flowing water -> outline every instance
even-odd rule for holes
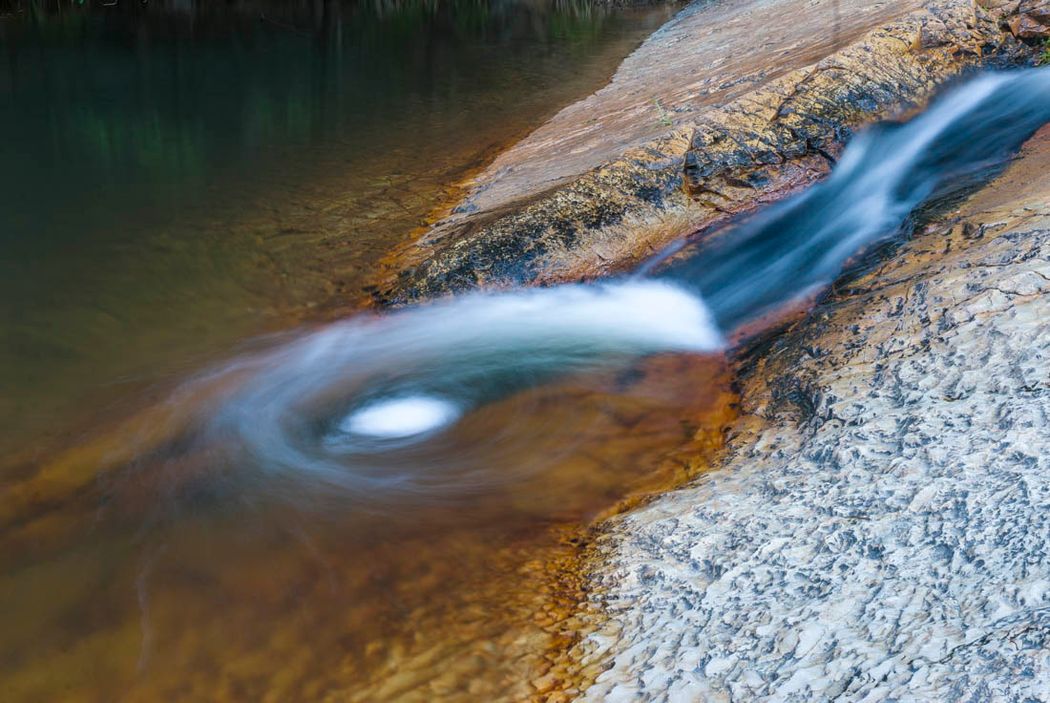
[[[906,123],[885,123],[866,130],[851,142],[827,181],[782,204],[769,209],[705,245],[702,251],[671,267],[666,276],[684,283],[703,295],[722,329],[737,327],[831,282],[842,270],[847,260],[866,248],[900,233],[916,206],[935,198],[944,198],[974,185],[1002,166],[1007,156],[1050,119],[1050,74],[1045,68],[1025,71],[982,75],[945,94],[927,112]]]
[[[451,186],[562,107],[605,84],[622,58],[674,10],[668,7],[619,11],[563,0],[244,2],[56,3],[10,0],[0,3],[0,242],[0,402],[0,451],[31,455],[79,435],[101,414],[115,415],[231,348],[238,340],[349,310],[373,264],[455,194]]]
[[[930,110],[907,123],[879,126],[857,136],[826,183],[650,267],[661,273],[600,284],[494,294],[479,293],[386,315],[359,315],[268,337],[187,380],[161,402],[111,434],[14,477],[0,510],[5,532],[0,603],[13,604],[0,639],[0,674],[7,699],[30,700],[349,700],[518,699],[559,684],[545,653],[572,642],[571,611],[581,592],[571,577],[576,525],[630,492],[686,478],[702,463],[730,412],[722,350],[732,330],[829,282],[862,250],[901,232],[910,213],[923,202],[967,184],[1000,163],[1050,116],[1050,71],[982,76],[944,95]]]
[[[545,469],[551,455],[533,450],[535,423],[489,412],[491,407],[569,378],[574,381],[631,370],[636,360],[660,354],[715,355],[725,347],[724,335],[833,282],[850,258],[901,232],[917,205],[968,187],[1005,162],[1006,157],[1050,118],[1050,69],[982,75],[945,94],[930,109],[908,122],[875,126],[854,139],[827,181],[716,236],[654,278],[644,275],[611,283],[561,286],[501,294],[477,293],[383,316],[351,319],[297,337],[253,356],[244,356],[185,387],[175,405],[192,405],[192,426],[179,432],[178,452],[219,452],[229,467],[245,467],[288,490],[289,483],[324,487],[373,507],[408,494],[428,501],[514,483]],[[576,450],[575,428],[552,424],[541,434],[569,452]],[[524,408],[541,423],[547,418],[541,408]]]

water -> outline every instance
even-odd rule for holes
[[[731,329],[760,317],[830,283],[852,256],[900,233],[910,214],[923,202],[963,190],[1005,162],[1010,153],[1050,119],[1050,73],[1046,68],[980,76],[949,92],[924,113],[907,123],[884,123],[864,131],[850,143],[828,180],[716,237],[663,273],[666,278],[684,283],[702,295],[722,329]]]
[[[204,454],[227,465],[226,480],[238,482],[241,495],[256,488],[282,495],[330,491],[352,504],[396,512],[403,502],[431,502],[515,486],[580,449],[579,424],[546,427],[544,441],[555,447],[538,453],[534,431],[547,423],[527,392],[569,377],[584,390],[593,383],[603,386],[609,373],[622,373],[643,357],[660,353],[718,354],[724,344],[702,302],[682,289],[666,283],[642,281],[598,286],[566,286],[501,295],[479,293],[386,316],[356,317],[297,337],[271,351],[239,358],[187,384],[169,403],[190,426],[172,426],[170,445],[142,447],[137,453],[162,451],[169,461],[186,462],[188,456]],[[522,413],[538,415],[529,432],[522,432]],[[501,402],[513,397],[514,414],[498,412]],[[627,379],[621,384],[627,397],[632,384]]]
[[[197,424],[191,432],[179,432],[178,452],[220,452],[229,464],[280,478],[281,491],[290,484],[323,485],[373,506],[405,493],[432,499],[513,484],[547,469],[548,456],[533,451],[535,436],[519,428],[520,417],[489,414],[501,401],[562,379],[629,370],[638,360],[656,354],[719,354],[725,347],[724,335],[833,282],[848,259],[900,232],[911,212],[924,201],[962,189],[996,166],[1050,118],[1050,69],[982,75],[947,93],[926,112],[905,123],[879,125],[862,133],[849,145],[827,181],[716,236],[690,256],[669,266],[656,281],[645,276],[601,285],[569,285],[499,294],[476,293],[376,318],[354,318],[299,337],[259,356],[243,357],[185,389],[181,404],[206,396],[188,415]],[[570,434],[549,427],[563,453],[581,449]],[[484,431],[474,429],[475,418],[486,415]]]
[[[409,438],[476,446],[541,417],[527,450],[545,459],[538,467],[508,465],[508,481],[436,498],[416,490],[368,503],[344,493],[346,483],[310,482],[284,464],[253,463],[260,447],[241,434],[253,421],[232,399],[276,390],[240,383],[323,330],[319,323],[348,314],[378,259],[456,197],[455,183],[563,106],[604,84],[622,57],[674,11],[668,7],[616,11],[575,2],[120,3],[104,7],[0,2],[0,199],[0,450],[0,605],[0,674],[4,700],[315,700],[328,693],[366,701],[423,696],[444,676],[446,690],[474,700],[518,695],[554,634],[535,614],[572,601],[551,565],[573,555],[563,531],[634,489],[666,482],[689,467],[662,463],[671,448],[692,445],[697,426],[717,426],[726,396],[692,397],[665,381],[671,371],[717,389],[725,382],[718,359],[651,359],[624,377],[595,366],[586,384],[565,380],[495,400],[474,414],[456,403],[457,421],[443,433],[414,432]],[[344,434],[393,446],[375,417],[342,411],[325,445],[308,450],[345,457]],[[512,445],[498,444],[459,471],[483,475],[479,462],[499,466]],[[440,474],[418,450],[412,477]],[[251,359],[240,376],[231,367]]]
[[[248,337],[342,314],[351,309],[376,261],[455,195],[452,184],[485,164],[498,148],[525,134],[563,106],[605,84],[620,60],[671,12],[668,7],[616,12],[584,3],[538,0],[355,2],[306,2],[53,4],[15,0],[1,4],[0,51],[0,247],[0,425],[0,450],[34,457],[91,430],[100,416],[120,417]]]
[[[480,293],[383,316],[357,316],[265,338],[253,349],[211,366],[108,439],[79,448],[12,482],[1,511],[6,529],[0,602],[19,604],[0,639],[0,673],[12,699],[49,700],[71,690],[87,700],[314,699],[330,696],[351,700],[522,699],[547,669],[546,653],[571,643],[571,612],[580,588],[571,579],[577,534],[570,529],[630,493],[688,478],[702,466],[732,411],[722,350],[734,329],[832,280],[851,257],[899,232],[913,208],[992,169],[1050,116],[1050,72],[1039,70],[981,77],[950,92],[914,121],[872,129],[855,138],[828,181],[725,232],[667,264],[660,276],[532,291]]]

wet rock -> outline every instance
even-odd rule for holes
[[[1050,3],[1045,0],[1015,0],[1008,2],[1001,0],[980,0],[982,6],[999,12],[1005,19],[1005,24],[1013,35],[1023,40],[1030,41],[1039,41],[1050,37]]]
[[[843,285],[804,321],[740,362],[743,415],[730,427],[727,451],[714,473],[609,523],[594,547],[589,606],[601,613],[573,656],[597,675],[584,700],[1050,700],[1050,441],[1045,430],[1050,413],[1050,128],[1036,137],[1007,172],[868,273]]]
[[[1011,28],[1016,37],[1027,40],[1035,40],[1050,38],[1050,26],[1028,15],[1021,15],[1011,24]]]
[[[479,287],[494,288],[589,278],[628,269],[682,236],[718,224],[733,215],[788,195],[824,176],[843,142],[861,125],[923,103],[941,84],[976,66],[1025,60],[1035,51],[1003,28],[1008,19],[1032,21],[1044,3],[1019,16],[1021,5],[965,0],[930,0],[922,8],[875,29],[822,60],[769,81],[725,105],[675,119],[676,129],[670,134],[637,147],[575,179],[522,201],[440,223],[410,252],[393,263],[394,272],[379,285],[372,297],[378,304],[401,304]]]

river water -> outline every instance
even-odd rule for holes
[[[648,266],[638,276],[600,284],[468,296],[385,315],[354,313],[324,301],[363,281],[361,274],[332,277],[328,264],[366,270],[396,238],[375,234],[366,253],[337,253],[346,236],[307,234],[285,249],[261,282],[281,280],[280,267],[300,265],[326,285],[289,294],[268,334],[218,356],[202,331],[193,364],[180,346],[178,380],[154,385],[153,401],[60,452],[18,452],[3,477],[0,602],[10,606],[0,638],[0,673],[6,700],[518,700],[546,690],[572,688],[558,656],[574,643],[573,612],[587,600],[586,583],[577,582],[583,524],[626,499],[688,479],[706,466],[733,411],[724,351],[732,332],[829,284],[857,254],[902,232],[915,207],[980,180],[1050,116],[1050,73],[1042,70],[977,78],[942,97],[928,111],[906,123],[877,126],[854,139],[825,183]],[[56,358],[36,359],[26,311],[64,310],[69,299],[28,294],[53,249],[24,230],[10,250],[26,257],[26,271],[7,261],[23,304],[14,315],[12,356],[57,366]],[[241,155],[240,168],[294,184],[299,162],[289,153],[273,161]],[[252,311],[269,289],[245,286],[250,295],[210,298],[223,315],[234,315],[239,299]],[[157,307],[144,297],[156,330],[177,324],[179,307]],[[301,36],[309,16],[265,17],[264,24]],[[407,187],[399,174],[376,201],[396,197]],[[15,386],[33,400],[31,363]],[[418,213],[436,207],[439,177]],[[375,232],[397,230],[379,213]],[[205,172],[219,173],[239,160],[231,158]],[[102,214],[82,205],[84,224]],[[66,265],[91,263],[90,257],[70,256]],[[581,9],[555,6],[548,18]],[[24,205],[15,230],[33,215]],[[180,251],[181,236],[164,245]],[[118,359],[124,347],[107,340]]]
[[[348,309],[375,261],[450,199],[452,185],[563,106],[605,84],[618,62],[672,12],[669,8],[612,12],[580,2],[409,2],[236,3],[128,3],[72,9],[63,2],[46,13],[36,1],[0,20],[0,217],[3,256],[0,262],[0,425],[0,449],[25,452],[29,439],[48,445],[95,416],[187,373],[242,339]]]
[[[638,467],[655,467],[655,482],[688,469],[682,461],[666,463],[667,449],[694,441],[690,427],[725,404],[721,395],[696,401],[652,374],[661,363],[721,384],[719,361],[657,360],[628,379],[609,376],[511,397],[462,432],[480,438],[509,416],[529,420],[544,403],[546,438],[530,448],[550,458],[540,479],[500,482],[439,500],[411,495],[366,509],[322,491],[270,490],[274,484],[243,477],[211,448],[178,454],[167,444],[185,406],[169,402],[173,390],[247,347],[267,349],[300,329],[350,312],[376,262],[454,199],[458,182],[565,105],[604,85],[622,58],[674,11],[668,6],[621,11],[573,1],[130,3],[0,2],[0,318],[0,523],[1,682],[4,700],[313,700],[329,695],[362,700],[519,696],[539,665],[521,654],[551,647],[558,602],[568,602],[571,588],[552,581],[550,565],[574,554],[566,530],[647,480]],[[602,437],[619,438],[594,452],[565,451]],[[697,413],[647,412],[667,401]]]

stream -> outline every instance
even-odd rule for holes
[[[381,221],[355,253],[339,254],[341,240],[312,214],[270,218],[240,220],[224,208],[295,201],[276,182],[302,190],[302,172],[324,171],[319,192],[367,192],[350,186],[347,151],[323,168],[296,152],[256,153],[258,146],[206,128],[182,136],[217,140],[233,151],[194,163],[201,180],[169,176],[189,163],[181,145],[155,175],[111,143],[102,177],[36,220],[41,203],[30,196],[67,156],[56,151],[49,167],[4,186],[5,198],[17,193],[6,300],[12,306],[6,369],[14,381],[10,412],[41,403],[29,419],[62,417],[62,402],[90,415],[81,391],[55,392],[70,373],[149,390],[135,408],[59,452],[22,449],[39,441],[28,426],[10,432],[17,460],[5,471],[0,602],[11,605],[0,640],[0,673],[6,700],[519,700],[538,691],[573,635],[571,614],[584,595],[574,576],[582,525],[632,497],[680,483],[703,471],[734,411],[726,353],[735,330],[827,287],[859,254],[906,232],[915,208],[979,182],[1050,118],[1050,70],[1030,70],[977,76],[943,93],[929,109],[908,121],[874,126],[853,138],[827,180],[791,199],[649,262],[637,275],[594,284],[468,295],[380,315],[317,302],[341,291],[328,264],[362,270],[431,208],[462,162],[514,133],[472,134],[427,181],[411,218]],[[426,36],[467,32],[461,68],[476,67],[484,48],[526,12],[524,51],[535,50],[536,25],[618,36],[592,57],[621,54],[655,15],[623,16],[560,4],[547,7],[488,5],[469,27],[382,13],[314,19],[330,42],[364,22],[369,36],[424,21]],[[141,238],[184,263],[206,261],[207,276],[156,262],[103,285],[70,292],[90,274],[89,233],[113,228],[113,214],[129,219],[96,255],[109,264],[140,255]],[[122,330],[139,304],[168,360],[167,379],[124,380],[155,353],[128,343],[134,363],[118,370],[78,357],[74,346],[111,345],[91,353],[124,359]],[[288,105],[272,139],[328,158],[358,131],[320,117],[294,141]],[[297,42],[310,15],[293,15],[242,28],[218,22],[250,56],[254,42]],[[275,269],[233,294],[223,259],[249,242]],[[372,202],[403,191],[404,175],[365,149],[356,156],[384,186]],[[284,301],[260,303],[285,266],[318,276]],[[64,298],[43,293],[57,281],[92,311],[100,296],[134,300],[83,321]],[[502,62],[485,69],[510,80],[506,100],[519,80],[555,81],[554,63],[529,79]],[[127,212],[96,201],[122,187],[150,190],[157,201],[131,195]],[[170,295],[160,269],[185,286],[187,299],[159,309],[148,292]],[[51,118],[48,149],[90,148],[72,137]],[[194,60],[174,49],[173,56],[135,69],[181,72]],[[460,91],[483,90],[475,76],[454,89],[428,75],[447,89],[445,106],[459,105]],[[501,114],[488,94],[466,125]],[[187,29],[195,43],[216,29],[204,19]],[[261,231],[297,240],[270,250]],[[207,228],[188,241],[174,223]],[[191,337],[193,349],[163,341],[168,334]],[[362,208],[360,199],[331,206],[339,213]],[[381,74],[362,69],[360,80],[387,84]],[[55,330],[79,340],[53,348]],[[11,78],[8,94],[35,94]],[[243,99],[244,84],[215,99]],[[401,122],[395,142],[420,125]],[[367,137],[382,155],[392,143]],[[1,120],[21,118],[8,104]],[[326,114],[334,104],[306,101]],[[333,87],[315,75],[320,95]],[[416,148],[435,136],[422,130]]]
[[[559,452],[535,452],[537,423],[492,412],[501,403],[567,380],[585,387],[589,379],[627,373],[621,389],[631,390],[630,371],[637,362],[658,355],[719,356],[736,330],[828,287],[851,259],[907,231],[910,216],[922,203],[949,197],[988,178],[1024,140],[1050,120],[1050,68],[1024,71],[983,74],[945,92],[928,110],[907,122],[877,124],[850,141],[827,181],[699,242],[696,250],[667,263],[658,258],[642,268],[660,273],[594,284],[573,284],[501,293],[477,292],[383,315],[359,316],[300,335],[258,355],[241,357],[188,385],[172,403],[189,405],[190,426],[176,429],[179,452],[221,452],[230,466],[242,466],[285,489],[295,483],[326,487],[372,510],[390,497],[431,500],[516,483],[565,452],[577,451],[576,427],[546,426],[542,408],[516,408],[537,417],[543,439],[558,437]]]

